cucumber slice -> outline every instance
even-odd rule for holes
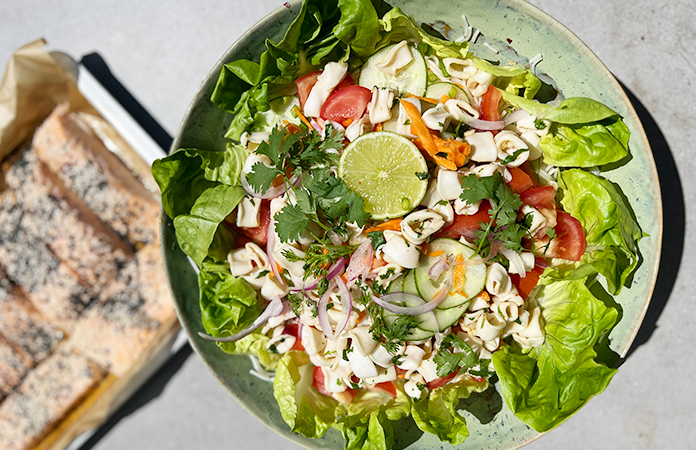
[[[411,270],[404,276],[403,287],[403,292],[416,295],[419,295],[416,285],[415,278],[415,270]]]
[[[438,322],[433,314],[428,313],[415,316],[418,326],[415,328],[411,329],[406,337],[406,341],[420,341],[432,337],[437,330],[438,332]],[[425,303],[425,301],[416,297],[409,297],[408,300],[398,306],[406,306],[411,307],[418,306]],[[387,325],[391,326],[398,316],[398,315],[385,310],[383,314],[384,319]]]
[[[439,100],[444,94],[452,98],[464,100],[468,102],[469,100],[464,90],[458,86],[452,83],[440,82],[429,85],[426,91],[425,97],[434,99]]]
[[[424,59],[422,55],[416,48],[409,46],[413,58],[411,62],[397,72],[396,76],[387,75],[379,69],[376,65],[384,60],[391,50],[396,44],[383,48],[371,56],[362,67],[359,78],[358,85],[371,89],[376,86],[382,88],[391,88],[397,90],[399,95],[409,93],[420,96],[424,95],[427,84],[427,67]]]
[[[404,274],[403,274],[391,281],[386,293],[403,292],[403,288],[404,278],[405,278]]]
[[[420,296],[427,301],[435,297],[444,286],[445,281],[455,269],[452,267],[445,271],[438,279],[433,281],[428,274],[433,265],[446,256],[449,261],[455,261],[459,254],[465,259],[469,259],[474,254],[473,250],[456,240],[448,238],[440,238],[429,242],[427,255],[421,255],[419,268],[414,269],[417,288]],[[486,274],[486,267],[484,263],[462,266],[466,268],[464,287],[455,293],[450,292],[436,310],[444,310],[469,304],[470,300],[481,292],[485,286]]]

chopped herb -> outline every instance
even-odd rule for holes
[[[529,151],[528,147],[523,149],[519,149],[515,151],[512,155],[509,155],[500,162],[500,164],[505,165],[509,164],[517,160],[517,159],[522,153],[527,152]]]
[[[257,274],[256,279],[258,279],[266,276],[269,272],[269,270],[265,270],[261,271]]]
[[[431,56],[433,53],[433,48],[428,44],[424,42],[420,42],[417,47],[418,51],[419,51],[425,56]]]
[[[450,334],[443,339],[440,349],[439,354],[435,355],[434,360],[437,365],[437,376],[443,377],[455,372],[461,371],[465,371],[470,369],[479,363],[479,358],[467,343],[461,338],[454,334]],[[457,354],[451,350],[458,347],[463,350]]]
[[[426,180],[430,178],[430,173],[426,171],[427,172],[417,172],[415,173],[416,177],[420,180]]]
[[[438,205],[445,206],[449,203],[447,200],[441,200],[437,202]]]
[[[360,385],[352,381],[350,381],[351,387],[353,389],[360,389]]]
[[[546,128],[546,124],[544,121],[544,120],[536,118],[534,122],[535,129],[542,130]]]
[[[403,124],[404,126],[408,126],[412,125],[412,123],[410,119],[407,119]]]
[[[367,238],[371,240],[372,246],[375,251],[380,245],[386,244],[386,240],[382,231],[374,231],[372,232],[368,232],[367,234]]]
[[[391,359],[392,364],[399,365],[404,361],[401,360],[405,357],[402,355],[396,355]]]
[[[488,368],[491,361],[490,359],[479,359],[479,370],[468,370],[471,375],[487,378],[492,376],[496,373]]]
[[[447,153],[443,152],[437,152],[436,155],[437,156],[444,158],[447,158],[449,155]]]
[[[353,347],[350,347],[343,350],[343,357],[342,355],[343,360],[348,361],[349,361],[348,356],[349,353],[353,351]]]
[[[291,249],[285,249],[282,254],[288,261],[293,262],[304,261],[305,280],[311,276],[318,278],[324,277],[328,272],[328,268],[340,258],[349,256],[357,248],[354,246],[344,245],[346,246],[328,244],[323,242],[312,243],[305,252],[305,257],[298,257]],[[286,207],[281,212],[285,211]]]

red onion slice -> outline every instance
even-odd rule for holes
[[[341,276],[336,276],[334,279],[337,283],[341,300],[342,310],[338,320],[335,332],[333,337],[329,338],[333,340],[337,338],[345,329],[349,321],[352,310],[352,297],[344,281]]]
[[[313,278],[309,278],[304,284],[300,283],[296,283],[295,287],[290,288],[290,292],[310,291],[316,289],[317,285],[320,280]],[[340,274],[343,269],[345,265],[346,259],[342,257],[337,260],[327,271],[326,279],[332,279],[336,276]]]
[[[433,311],[446,297],[448,294],[453,282],[453,274],[450,274],[443,287],[433,299],[427,302],[419,296],[402,292],[397,292],[385,295],[380,298],[373,295],[371,300],[386,310],[396,314],[415,315],[419,315]],[[423,302],[417,306],[409,307],[395,305],[391,302],[418,303]]]
[[[243,330],[230,336],[220,337],[215,337],[198,331],[199,336],[207,340],[215,342],[234,342],[250,334],[262,325],[269,319],[278,315],[283,311],[283,304],[280,297],[275,297],[267,306],[263,312],[250,326]]]
[[[270,266],[273,274],[279,282],[282,282],[279,271],[277,265],[273,256],[273,252],[275,247],[275,242],[274,223],[272,219],[268,227],[267,236],[266,251]]]
[[[471,118],[467,118],[465,121],[466,124],[475,129],[479,130],[490,131],[499,130],[505,127],[505,123],[502,121],[489,121],[478,119]]]
[[[530,117],[529,113],[522,109],[518,109],[505,116],[503,119],[505,126],[515,123],[523,119]]]
[[[323,332],[325,336],[329,337],[333,335],[328,316],[327,308],[330,296],[336,285],[334,280],[332,280],[327,290],[317,303],[317,318]]]
[[[449,267],[446,258],[442,258],[434,264],[431,268],[428,273],[429,278],[434,281],[438,279]]]
[[[352,253],[346,273],[346,278],[349,283],[356,279],[358,276],[362,275],[362,279],[364,282],[371,267],[372,260],[374,253],[371,242],[368,238]]]

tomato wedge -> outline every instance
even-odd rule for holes
[[[443,237],[459,239],[462,235],[471,239],[473,231],[480,229],[480,223],[489,223],[491,219],[490,212],[490,204],[486,201],[482,201],[478,211],[472,215],[459,215],[455,214],[454,220],[452,224],[445,227],[434,236],[437,237]]]
[[[560,258],[573,261],[579,261],[584,253],[586,244],[584,231],[579,221],[564,211],[557,210],[557,223],[554,229],[556,233],[557,237],[552,240],[550,245],[545,254],[546,257]]]
[[[331,120],[342,124],[348,119],[355,121],[361,118],[372,96],[371,90],[357,85],[351,85],[344,88],[337,90],[332,93],[324,104],[320,113],[320,117],[325,120]]]
[[[313,370],[313,375],[312,386],[320,393],[327,396],[331,396],[331,393],[326,390],[324,374],[321,367],[315,366]]]
[[[234,213],[229,216],[225,220],[235,231],[243,236],[248,238],[257,243],[262,245],[266,245],[268,228],[271,224],[270,207],[270,200],[257,200],[254,201],[261,201],[259,220],[259,227],[250,228],[238,227],[236,224],[236,213]]]
[[[510,274],[511,280],[517,289],[520,296],[524,299],[526,299],[533,289],[538,283],[540,277],[544,270],[541,266],[537,265],[530,271],[526,272],[524,279],[517,274]]]
[[[499,108],[499,103],[502,95],[498,89],[491,85],[483,96],[481,104],[481,110],[482,120],[491,121],[500,121]]]
[[[394,400],[397,396],[397,391],[395,385],[391,382],[382,382],[384,383],[379,383],[374,386],[375,388],[380,389],[386,392],[391,395]]]
[[[427,383],[427,388],[431,390],[440,387],[445,384],[451,380],[456,376],[458,372],[453,372],[443,377],[441,377],[431,381]]]
[[[556,193],[554,188],[551,186],[544,186],[526,190],[520,195],[520,199],[523,203],[536,208],[544,208],[555,209],[555,197]]]
[[[512,176],[511,180],[508,184],[513,191],[518,194],[521,194],[529,189],[533,187],[534,184],[532,179],[525,171],[517,167],[513,167],[508,169]]]
[[[311,72],[297,79],[295,82],[297,89],[298,96],[301,109],[304,110],[304,105],[314,85],[316,84],[318,76],[323,72],[321,71],[314,71],[316,72]]]

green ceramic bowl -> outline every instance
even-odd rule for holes
[[[658,179],[650,148],[635,111],[615,79],[594,54],[572,33],[548,15],[521,0],[394,0],[389,3],[398,7],[421,23],[441,25],[445,23],[451,27],[448,38],[455,39],[464,33],[463,13],[472,25],[482,32],[472,50],[486,59],[513,60],[525,64],[541,51],[544,60],[537,67],[538,72],[548,74],[566,96],[585,96],[601,101],[621,114],[632,134],[630,143],[632,158],[626,165],[605,173],[612,181],[619,183],[634,209],[642,229],[649,235],[639,243],[644,260],[635,275],[632,288],[623,290],[616,299],[622,310],[622,318],[610,335],[612,350],[622,356],[626,354],[644,316],[656,279],[661,242],[662,216]],[[172,222],[165,216],[160,230],[166,271],[180,319],[196,351],[234,398],[251,413],[274,430],[300,445],[310,448],[343,449],[343,437],[333,429],[323,439],[313,440],[292,434],[283,421],[272,394],[272,386],[250,375],[250,358],[223,354],[215,344],[198,338],[197,331],[203,331],[198,303],[197,273],[177,244]],[[209,99],[222,65],[241,58],[257,59],[264,49],[265,38],[280,40],[300,9],[300,2],[296,0],[272,13],[249,30],[223,55],[206,79],[191,104],[173,144],[173,149],[185,147],[224,150],[226,142],[223,135],[232,118],[214,106]],[[539,434],[526,426],[514,416],[496,390],[492,389],[487,396],[481,396],[469,408],[477,413],[464,412],[471,435],[460,449],[515,449],[537,438]],[[395,423],[395,448],[427,449],[454,448],[431,435],[420,432],[410,420]],[[486,412],[501,409],[493,421]],[[487,42],[501,52],[495,55],[483,42]]]

